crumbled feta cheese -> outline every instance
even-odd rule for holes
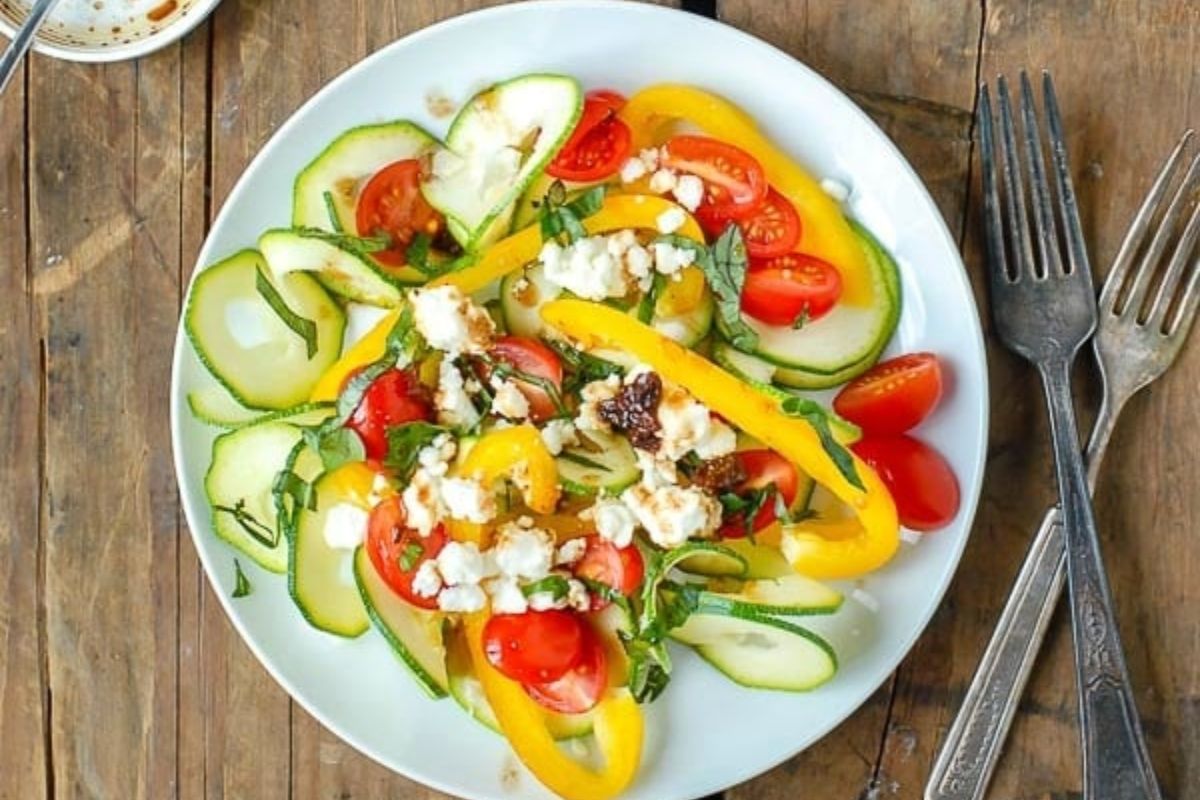
[[[520,614],[528,610],[528,603],[518,581],[510,576],[501,576],[486,582],[485,587],[491,598],[492,611],[497,614]]]
[[[636,281],[640,290],[647,292],[652,284],[654,268],[653,258],[648,250],[639,244],[634,244],[624,254],[625,268],[630,277]]]
[[[820,181],[820,186],[824,192],[839,203],[843,203],[850,197],[850,187],[844,183],[835,179],[829,178],[825,178]]]
[[[635,454],[641,475],[641,482],[646,486],[652,488],[660,486],[673,485],[678,482],[678,470],[675,462],[663,455],[661,446],[659,452],[652,453],[635,447]]]
[[[549,421],[540,431],[541,437],[548,451],[553,455],[558,456],[566,446],[578,444],[579,440],[575,426],[571,420],[557,418]]]
[[[694,449],[703,458],[712,458],[732,452],[736,445],[736,434],[726,425],[713,419],[707,407],[697,401],[683,388],[675,385],[665,385],[657,411],[657,418],[661,426],[659,456],[675,462]]]
[[[683,545],[689,538],[707,536],[720,524],[721,508],[718,502],[698,487],[663,486],[653,489],[640,484],[623,491],[621,500],[627,505],[653,542],[661,547],[669,549]]]
[[[421,597],[431,598],[437,595],[442,589],[443,581],[436,564],[432,559],[421,562],[413,578],[411,586],[415,594]]]
[[[666,168],[660,168],[654,172],[649,181],[649,189],[652,193],[659,194],[665,194],[674,190],[677,183],[677,176],[675,172]]]
[[[522,420],[528,418],[530,411],[528,400],[518,387],[512,380],[493,378],[491,383],[495,392],[491,407],[492,412],[513,420]]]
[[[660,150],[657,148],[645,148],[640,151],[638,157],[643,163],[648,173],[658,169],[661,158]]]
[[[416,530],[423,537],[429,536],[436,525],[440,522],[443,510],[439,494],[439,478],[425,469],[417,469],[402,494],[402,501],[405,508],[407,525]]]
[[[546,576],[549,572],[553,562],[554,552],[553,538],[547,531],[521,524],[526,520],[520,519],[515,523],[509,523],[501,527],[494,550],[496,563],[502,573],[512,577],[536,580]]]
[[[442,501],[448,514],[452,519],[463,520],[481,524],[489,522],[496,517],[497,510],[495,496],[477,480],[470,478],[456,478],[444,478],[440,487]]]
[[[604,379],[590,382],[583,387],[580,393],[581,403],[578,409],[575,424],[577,430],[586,431],[611,432],[611,426],[599,416],[598,409],[599,404],[616,396],[621,386],[621,378],[616,375],[610,375]]]
[[[482,353],[489,347],[495,332],[494,323],[486,311],[454,286],[445,285],[429,288],[412,290],[408,296],[412,307],[416,329],[426,340],[431,347],[456,355],[463,352]]]
[[[584,583],[576,579],[572,578],[568,580],[568,592],[566,598],[566,602],[567,606],[578,612],[585,612],[591,610],[591,598]]]
[[[691,249],[676,247],[668,242],[657,242],[652,245],[656,272],[666,275],[672,275],[693,263],[695,256]]]
[[[487,562],[476,544],[471,542],[448,541],[437,556],[437,568],[444,582],[448,585],[479,584],[488,575]]]
[[[664,234],[671,234],[683,227],[687,220],[687,216],[683,209],[678,206],[673,205],[658,215],[656,219],[656,225],[659,231]]]
[[[608,236],[606,243],[606,247],[609,253],[615,257],[623,256],[630,248],[638,244],[636,235],[632,229],[624,229]]]
[[[610,542],[620,549],[631,545],[637,520],[632,511],[620,500],[613,498],[599,498],[593,506],[581,512],[580,517],[591,520],[600,538]]]
[[[478,585],[464,584],[464,585],[445,587],[438,596],[438,606],[440,610],[452,613],[471,613],[482,610],[487,602],[487,598],[482,588]]]
[[[418,465],[433,476],[444,476],[448,471],[449,463],[454,457],[457,450],[457,445],[454,439],[447,434],[440,434],[427,446],[421,449],[418,454]]]
[[[392,492],[391,481],[381,472],[375,474],[371,489],[366,498],[367,505],[372,508],[381,503],[384,498]]]
[[[627,159],[622,166],[620,170],[620,180],[624,183],[632,183],[644,177],[647,173],[647,168],[645,162],[640,158],[635,156]]]
[[[567,598],[565,595],[557,596],[553,593],[548,591],[539,591],[528,596],[527,600],[529,609],[535,611],[543,611],[566,608],[567,604]]]
[[[440,424],[469,428],[473,427],[479,420],[479,412],[471,401],[462,375],[451,359],[443,358],[439,365],[439,378],[438,387],[435,393],[435,403],[438,414],[438,420]]]
[[[591,236],[579,239],[564,248],[555,242],[547,242],[543,247],[539,256],[546,279],[582,298],[597,301],[626,295],[629,290],[628,279],[621,259],[608,251],[608,236]]]
[[[555,556],[554,563],[558,566],[574,564],[582,558],[587,548],[587,541],[583,538],[577,538],[568,540],[559,546]]]
[[[332,506],[326,511],[323,532],[326,544],[332,549],[351,550],[362,544],[367,530],[368,512],[357,505],[341,502]]]
[[[704,196],[704,185],[702,180],[694,175],[682,175],[678,179],[672,193],[678,203],[690,212],[696,211]]]
[[[906,544],[911,545],[915,545],[919,543],[923,537],[920,533],[905,528],[901,528],[900,533],[901,540]]]

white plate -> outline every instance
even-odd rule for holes
[[[298,170],[345,128],[405,116],[441,133],[447,122],[430,114],[428,98],[445,95],[459,102],[489,82],[531,71],[560,71],[577,76],[589,87],[605,86],[628,92],[657,81],[683,81],[711,89],[743,105],[778,143],[820,175],[852,186],[851,209],[896,256],[903,272],[904,311],[891,351],[934,350],[945,360],[952,377],[946,399],[918,435],[944,452],[962,484],[962,508],[954,524],[903,549],[890,565],[861,584],[880,603],[878,633],[830,684],[806,695],[740,689],[691,654],[679,649],[675,676],[664,697],[647,709],[648,735],[641,775],[626,797],[653,800],[703,796],[761,773],[815,742],[861,705],[896,667],[925,627],[953,574],[968,536],[982,478],[987,428],[986,370],[978,315],[955,245],[919,179],[885,135],[835,87],[785,54],[745,34],[697,16],[647,5],[605,2],[553,2],[508,6],[459,17],[407,37],[357,65],[325,88],[280,129],[247,170],[222,209],[198,261],[202,266],[253,243],[264,229],[289,222],[292,181]],[[211,383],[181,333],[177,341],[172,391],[173,435],[179,481],[189,524],[206,571],[234,624],[263,664],[305,709],[359,750],[398,772],[447,792],[471,798],[550,796],[525,772],[517,790],[501,778],[516,762],[503,740],[469,719],[452,701],[427,701],[373,632],[355,641],[338,640],[309,628],[289,602],[283,580],[253,571],[254,595],[232,602],[234,553],[213,536],[202,488],[212,433],[191,419],[185,403],[187,390]]]
[[[66,60],[84,62],[109,62],[135,58],[156,51],[179,39],[200,23],[221,0],[60,0],[45,20],[32,48],[39,53]],[[0,32],[10,39],[28,14],[32,0],[0,0]]]

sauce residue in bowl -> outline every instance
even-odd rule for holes
[[[153,8],[146,13],[146,17],[152,22],[160,22],[172,13],[178,8],[178,0],[165,0],[157,6]]]

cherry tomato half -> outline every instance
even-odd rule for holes
[[[735,493],[742,494],[765,488],[773,484],[788,508],[795,502],[799,483],[797,470],[791,463],[773,450],[759,449],[733,453],[746,476],[745,480],[734,489]],[[740,515],[735,515],[724,522],[718,534],[724,538],[744,538],[747,534],[745,519]],[[770,498],[757,512],[751,528],[755,533],[772,524],[776,518],[774,499]]]
[[[582,558],[574,567],[575,574],[579,577],[598,582],[611,587],[625,596],[630,596],[639,588],[643,580],[645,568],[644,561],[637,547],[632,545],[621,548],[595,535],[586,538],[587,547]],[[592,601],[592,610],[600,610],[608,605],[608,601],[603,597],[593,594]]]
[[[937,356],[931,353],[913,353],[900,356],[880,363],[846,385],[834,399],[833,405],[838,414],[860,426],[866,433],[883,435],[904,433],[922,422],[937,404],[942,394],[943,384],[941,368]]]
[[[676,135],[664,144],[663,164],[676,170],[698,176],[704,181],[706,190],[704,204],[709,212],[724,217],[737,216],[756,206],[766,198],[769,189],[763,169],[752,155],[734,146],[710,137],[691,135]]]
[[[614,93],[602,90],[587,95],[580,119],[571,135],[560,151],[545,169],[548,174],[559,179],[583,182],[600,180],[616,172],[625,161],[631,148],[632,137],[628,126],[616,116],[616,111],[625,101]]]
[[[366,184],[359,197],[356,210],[356,227],[359,236],[385,235],[393,241],[391,248],[371,254],[380,263],[391,266],[402,266],[405,262],[405,250],[419,232],[435,236],[442,226],[442,216],[428,204],[420,190],[421,170],[419,159],[408,159],[392,163],[375,174]]]
[[[540,341],[529,337],[503,336],[496,340],[490,352],[494,359],[508,364],[521,372],[546,381],[561,392],[563,373],[561,361],[555,352]],[[529,404],[531,418],[535,421],[542,421],[553,417],[559,409],[546,389],[515,377],[510,378],[526,398]]]
[[[366,544],[368,555],[376,571],[388,586],[410,604],[427,609],[437,608],[437,598],[418,595],[412,588],[412,582],[421,564],[436,557],[446,544],[447,536],[441,525],[435,527],[426,538],[406,525],[406,513],[399,494],[385,499],[372,510],[369,518]]]
[[[490,664],[507,677],[522,683],[545,683],[555,681],[563,677],[569,669],[578,664],[584,652],[584,640],[588,629],[579,615],[570,611],[553,610],[529,611],[518,614],[497,614],[488,619],[483,632],[484,653]]]
[[[559,713],[572,714],[584,713],[596,706],[607,687],[608,679],[607,658],[604,647],[597,634],[585,625],[582,651],[578,661],[561,677],[555,681],[539,683],[528,682],[523,684],[526,693],[545,708]]]
[[[800,319],[814,321],[829,312],[840,298],[842,287],[841,277],[836,269],[823,260],[805,254],[790,253],[770,259],[752,261],[744,284],[741,306],[745,313],[770,325],[792,326]]]
[[[432,421],[435,415],[427,391],[420,382],[416,372],[410,369],[391,369],[379,376],[365,392],[361,401],[345,425],[357,432],[363,443],[367,459],[382,460],[388,452],[387,428],[417,420]],[[359,372],[349,375],[347,381]]]
[[[959,487],[955,475],[946,461],[937,451],[914,438],[906,435],[893,436],[868,436],[851,446],[852,450],[875,470],[889,490],[896,504],[901,524],[916,531],[930,531],[945,526],[956,516],[960,501]]]

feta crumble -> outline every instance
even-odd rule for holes
[[[421,562],[413,578],[411,586],[415,594],[421,597],[430,598],[437,596],[442,589],[443,585],[442,579],[436,564],[432,559]]]
[[[704,185],[702,180],[694,175],[686,174],[679,177],[672,192],[675,199],[689,212],[695,212],[703,200],[704,194]]]
[[[408,486],[402,492],[402,501],[405,508],[407,525],[415,530],[423,537],[427,537],[441,520],[443,510],[439,492],[439,478],[426,469],[420,468],[415,471]]]
[[[585,612],[591,609],[591,598],[584,583],[576,579],[572,578],[568,580],[568,592],[566,598],[566,605],[576,611],[581,612]]]
[[[701,458],[715,458],[733,452],[736,446],[736,435],[730,427],[712,418],[709,409],[696,400],[682,386],[664,385],[662,396],[657,411],[657,418],[661,427],[661,443],[658,454],[665,459],[677,461],[694,449]]]
[[[489,522],[496,517],[497,509],[495,495],[474,478],[444,478],[440,487],[442,502],[449,516],[453,519],[482,524]]]
[[[716,500],[697,487],[664,486],[653,489],[640,484],[629,488],[622,493],[621,499],[627,505],[653,542],[663,548],[672,549],[685,543],[689,538],[708,536],[720,525],[721,507]]]
[[[623,548],[631,545],[637,520],[632,511],[620,500],[613,498],[600,498],[592,506],[581,513],[580,517],[591,522],[595,526],[598,536],[619,548]]]
[[[532,527],[532,520],[521,518],[514,522],[507,523],[500,528],[494,552],[497,566],[502,573],[511,577],[537,580],[546,576],[549,572],[553,563],[554,553],[553,537],[543,529]]]
[[[493,321],[484,309],[451,284],[429,288],[412,290],[408,296],[412,307],[416,329],[426,340],[431,347],[455,355],[465,352],[482,354],[490,345],[496,330]]]
[[[598,408],[600,403],[616,396],[621,386],[621,378],[615,374],[608,376],[604,379],[590,382],[583,387],[580,393],[581,403],[577,411],[575,426],[579,431],[594,431],[608,433],[612,431],[611,425],[599,416]]]
[[[439,423],[446,425],[471,428],[478,422],[480,415],[471,400],[462,374],[450,358],[443,358],[439,365],[439,378],[438,387],[435,393],[435,403]]]
[[[686,214],[682,208],[673,205],[658,215],[656,219],[656,226],[661,233],[666,234],[673,234],[685,225],[687,218]]]
[[[512,380],[496,378],[494,377],[490,383],[495,391],[491,407],[491,412],[513,420],[522,420],[528,418],[530,411],[528,400],[518,387]]]
[[[673,275],[682,269],[692,264],[696,258],[692,249],[677,247],[667,242],[657,242],[652,245],[655,267],[656,271],[665,275]]]
[[[554,564],[557,566],[570,565],[579,561],[583,556],[587,548],[587,541],[583,538],[570,539],[560,545],[555,555]]]
[[[331,549],[344,550],[352,550],[361,545],[365,537],[368,521],[368,512],[357,505],[341,502],[329,508],[325,516],[323,531],[325,542]]]
[[[622,183],[631,183],[635,182],[643,177],[647,174],[647,167],[640,157],[634,156],[627,159],[621,167],[619,176]]]
[[[466,584],[444,588],[438,596],[438,606],[441,611],[452,613],[471,613],[482,610],[487,602],[487,598],[482,588],[477,585]]]
[[[443,581],[448,585],[472,585],[480,583],[484,578],[489,577],[488,560],[474,542],[448,541],[437,556],[437,568]]]
[[[675,172],[666,168],[659,168],[652,175],[649,182],[649,189],[652,193],[659,194],[665,194],[673,191],[677,183],[677,176]]]
[[[571,420],[555,418],[549,421],[540,431],[541,438],[547,449],[551,454],[556,456],[560,454],[566,446],[579,444],[579,438],[574,424]]]
[[[485,582],[485,588],[491,599],[492,611],[497,614],[520,614],[528,610],[528,602],[517,580],[508,576],[501,576]]]
[[[598,301],[613,297],[622,297],[629,292],[629,282],[620,256],[615,256],[609,251],[608,236],[590,236],[579,239],[564,247],[553,241],[545,242],[539,256],[545,276],[550,282],[584,299]]]

